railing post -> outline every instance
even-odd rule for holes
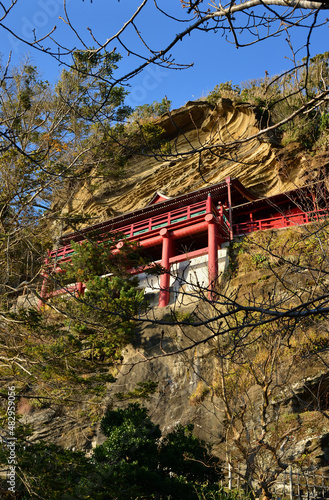
[[[81,282],[77,282],[77,297],[83,296],[84,294],[84,284]]]
[[[43,280],[40,293],[40,298],[38,302],[37,308],[39,309],[41,308],[45,301],[47,287],[48,279],[48,273],[46,274],[45,275],[42,271]],[[45,268],[48,266],[49,262],[50,251],[48,249],[48,258],[45,259],[44,264]]]
[[[207,197],[206,204],[206,214],[211,214],[212,212],[212,200],[211,195],[209,192]]]
[[[39,310],[45,302],[47,286],[47,277],[44,273],[43,275],[43,280],[40,293],[40,298],[37,306]]]
[[[316,197],[312,191],[311,195],[313,203],[314,211],[315,215],[315,219],[318,220],[318,207]]]

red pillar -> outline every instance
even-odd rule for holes
[[[318,209],[316,197],[314,193],[312,192],[311,194],[313,203],[314,213],[314,219],[317,220],[318,220]]]
[[[159,307],[164,307],[168,305],[170,296],[170,289],[169,291],[170,283],[170,265],[169,260],[172,255],[172,238],[167,228],[163,228],[160,230],[160,234],[162,237],[162,257],[161,264],[168,272],[161,274],[160,279],[160,286]]]
[[[212,214],[208,214],[204,217],[208,224],[208,276],[209,284],[208,282],[209,294],[209,299],[212,299],[216,280],[218,275],[218,249],[219,237],[217,225],[215,216]]]
[[[81,282],[77,282],[77,297],[83,296],[84,294],[85,287],[83,283]]]
[[[229,221],[230,229],[229,227],[230,235],[230,240],[234,239],[233,238],[232,216],[232,207],[231,188],[231,177],[228,177],[224,180],[226,180],[228,191],[228,199],[229,217]]]
[[[47,281],[48,283],[47,275],[43,274],[43,280],[40,294],[40,298],[38,302],[38,309],[40,309],[43,305],[44,304],[47,297]]]

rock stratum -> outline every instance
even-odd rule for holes
[[[283,149],[273,134],[264,134],[257,136],[259,132],[259,121],[254,107],[245,103],[234,103],[227,99],[221,99],[215,107],[204,101],[189,102],[184,106],[160,117],[153,122],[164,130],[162,141],[170,141],[172,154],[164,155],[157,151],[147,151],[131,156],[125,168],[126,172],[122,179],[116,180],[104,178],[98,181],[98,188],[91,190],[89,181],[79,185],[74,195],[63,209],[63,213],[73,216],[91,216],[96,223],[120,214],[141,208],[146,205],[156,191],[161,191],[167,195],[173,197],[222,181],[228,176],[237,178],[255,195],[261,197],[287,191],[303,185],[318,163],[301,149],[296,142]]]

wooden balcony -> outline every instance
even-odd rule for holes
[[[161,228],[168,227],[173,230],[193,224],[197,223],[204,219],[206,212],[206,200],[204,200],[187,206],[129,224],[121,226],[113,231],[109,232],[100,233],[98,237],[98,243],[109,240],[109,234],[121,233],[123,237],[129,241],[141,241],[158,235]],[[59,264],[69,261],[74,252],[71,243],[55,250],[49,251],[47,261],[48,266],[55,262]],[[219,217],[219,222],[223,236],[225,237],[229,234],[228,219],[228,215],[223,208],[219,211],[213,206],[213,212],[216,217]],[[108,226],[108,222],[104,223]]]

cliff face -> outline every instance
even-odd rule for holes
[[[316,177],[319,169],[327,163],[327,155],[310,157],[296,143],[283,148],[269,135],[245,141],[248,136],[258,134],[258,123],[254,108],[246,104],[235,104],[227,100],[223,100],[214,108],[204,102],[193,102],[158,119],[155,123],[164,129],[164,139],[171,142],[173,154],[170,159],[146,153],[132,156],[127,164],[125,178],[117,181],[104,179],[97,190],[92,191],[87,182],[80,187],[63,209],[63,214],[92,216],[96,222],[145,206],[155,192],[159,190],[172,197],[222,181],[228,176],[237,178],[256,196],[272,195],[295,188]],[[203,337],[201,330],[186,326],[182,328],[167,321],[163,327],[149,324],[138,332],[135,341],[125,349],[122,369],[118,372],[117,382],[108,386],[108,395],[103,408],[111,404],[120,405],[117,394],[133,390],[140,381],[151,380],[158,383],[158,390],[145,401],[151,412],[151,418],[169,432],[179,423],[193,422],[198,435],[214,443],[223,457],[226,452],[221,447],[225,439],[227,415],[216,387],[219,370],[216,341],[199,345],[177,355],[169,353]],[[317,361],[310,365],[307,360],[299,363],[296,370],[288,357],[287,366],[291,375],[288,385],[281,381],[276,398],[272,400],[268,411],[277,412],[290,422],[293,416],[303,413],[306,426],[300,426],[295,442],[295,451],[290,458],[297,459],[311,450],[310,459],[315,463],[325,463],[329,456],[329,428],[322,411],[316,409],[316,404],[306,402],[309,394],[316,394],[320,386],[328,385],[329,375],[327,353],[321,362]],[[255,262],[251,259],[250,269],[240,268],[230,289],[253,290],[254,298],[270,295],[276,286],[270,279],[270,270],[254,270]],[[63,441],[63,434],[53,435],[54,414],[44,417],[53,421],[45,438],[70,446],[87,448],[102,438],[95,426],[91,430],[85,422],[78,437]],[[258,419],[259,406],[254,402],[262,398],[255,383],[247,393],[255,412],[249,414],[250,422]],[[78,426],[71,420],[66,422],[65,435],[73,435]],[[155,319],[162,320],[165,316],[170,317],[170,308],[154,311]],[[213,143],[234,143],[230,147],[211,149]],[[43,436],[42,427],[36,428],[35,439]],[[29,422],[38,419],[36,411],[27,417]],[[282,374],[278,378],[284,379],[285,365],[282,365]],[[191,307],[183,311],[188,315],[192,311]],[[201,152],[202,145],[209,147]],[[86,437],[86,427],[91,434]],[[292,286],[298,287],[298,279]],[[321,421],[321,430],[317,423]],[[283,425],[283,434],[287,430]]]
[[[63,213],[71,215],[91,215],[96,223],[113,216],[145,206],[154,193],[159,190],[172,197],[222,181],[228,176],[237,178],[257,196],[272,195],[292,189],[305,183],[306,178],[315,167],[314,160],[300,150],[297,144],[291,145],[287,148],[281,148],[273,136],[264,135],[245,142],[246,137],[255,135],[259,130],[254,107],[247,104],[233,104],[230,100],[222,99],[214,108],[205,102],[189,102],[183,107],[162,116],[154,122],[164,130],[163,140],[170,141],[172,148],[172,154],[169,158],[160,154],[148,152],[132,156],[127,163],[125,177],[117,181],[102,179],[98,188],[92,192],[87,182],[79,187],[75,194],[63,209]],[[232,145],[210,149],[215,143]],[[203,146],[207,148],[200,152]]]

